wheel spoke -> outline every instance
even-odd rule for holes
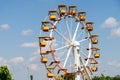
[[[80,23],[78,23],[74,33],[72,41],[74,41],[76,37],[77,33]]]
[[[65,68],[67,61],[71,51],[72,47],[70,47],[67,54],[63,67],[64,68]]]
[[[71,45],[66,45],[64,46],[56,49],[54,50],[59,50],[69,47]]]
[[[81,50],[80,53],[85,57],[83,58],[87,58],[87,55]]]
[[[54,31],[66,41],[69,42],[69,41],[65,36],[55,29]]]
[[[70,41],[71,39],[71,35],[68,23],[69,22],[65,20],[66,25],[69,36]]]
[[[80,34],[77,34],[76,40],[80,40],[84,38],[85,36],[83,30],[82,30],[78,33]]]

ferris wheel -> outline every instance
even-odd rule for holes
[[[98,41],[97,37],[99,36],[96,34],[92,34],[93,28],[93,22],[86,22],[86,12],[77,12],[77,6],[67,6],[63,4],[57,6],[59,7],[55,10],[51,10],[48,12],[48,16],[40,23],[42,24],[41,26],[39,40],[40,51],[41,59],[41,63],[43,63],[44,64],[47,71],[47,76],[49,80],[82,80],[86,79],[88,80],[92,80],[91,75],[98,70],[97,63],[98,65],[97,58],[99,58],[100,57],[99,48],[97,48]]]

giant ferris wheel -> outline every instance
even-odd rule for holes
[[[76,6],[67,6],[63,4],[57,6],[59,7],[55,10],[51,10],[48,12],[48,16],[41,22],[41,26],[39,40],[40,51],[41,59],[41,63],[43,63],[44,64],[47,71],[47,74],[48,80],[83,80],[87,79],[88,80],[92,80],[91,75],[98,70],[97,63],[98,65],[97,58],[101,57],[100,56],[99,51],[101,49],[97,48],[98,41],[97,36],[98,38],[98,35],[92,33],[93,29],[93,22],[86,22],[86,12],[78,12]]]

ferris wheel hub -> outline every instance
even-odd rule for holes
[[[79,46],[81,44],[77,41],[73,41],[72,43],[74,47]]]
[[[70,45],[66,48],[74,47],[77,47],[79,50],[80,43],[77,41],[69,41],[71,42],[66,42],[66,45]]]

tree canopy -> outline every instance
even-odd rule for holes
[[[94,76],[92,80],[120,80],[120,75],[117,75],[113,77],[109,76],[104,76],[102,73],[101,76]]]
[[[0,80],[13,80],[11,75],[7,66],[0,66]]]

